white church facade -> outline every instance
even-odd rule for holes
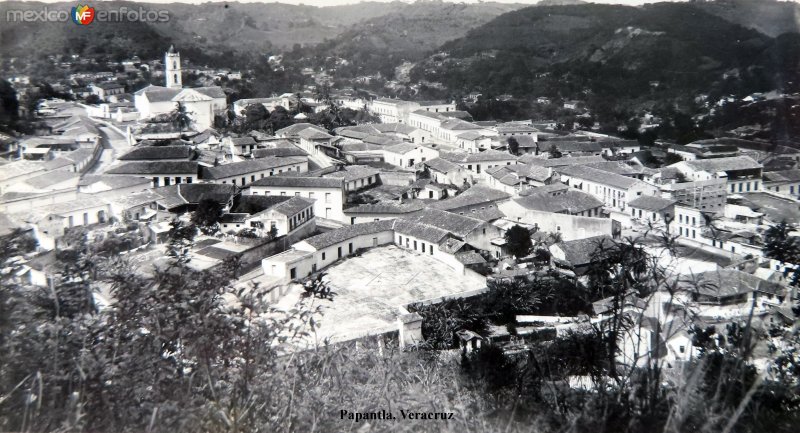
[[[227,107],[226,95],[221,87],[216,86],[192,88],[183,88],[180,54],[172,45],[166,54],[164,63],[165,69],[166,86],[159,86],[151,85],[134,93],[134,104],[140,119],[148,119],[158,115],[170,113],[176,110],[179,105],[183,106],[186,112],[192,121],[191,127],[198,131],[202,131],[213,126],[215,114],[223,114]]]

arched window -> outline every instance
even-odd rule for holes
[[[178,81],[178,74],[174,74],[174,82],[177,83]]]
[[[173,69],[177,69],[177,62],[175,61],[173,61]]]

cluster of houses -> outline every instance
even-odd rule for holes
[[[109,224],[112,220],[139,223],[154,244],[164,240],[166,221],[189,214],[210,200],[223,210],[218,222],[221,232],[267,239],[292,239],[261,260],[261,272],[276,285],[304,279],[366,249],[393,245],[412,254],[429,256],[449,266],[457,274],[509,270],[506,231],[517,224],[530,229],[533,236],[551,234],[549,267],[571,278],[582,279],[598,247],[636,229],[674,236],[678,243],[729,259],[735,266],[706,271],[700,277],[713,282],[675,302],[656,301],[654,307],[633,296],[626,311],[642,324],[639,334],[626,336],[636,348],[634,358],[643,353],[681,361],[693,356],[686,335],[686,311],[699,311],[700,318],[732,319],[757,298],[759,312],[772,319],[787,316],[785,303],[790,297],[780,275],[789,265],[763,257],[764,228],[783,219],[800,221],[800,152],[784,148],[780,165],[775,165],[776,152],[748,152],[746,144],[700,143],[642,148],[639,143],[594,133],[556,131],[546,122],[479,122],[447,101],[361,100],[346,98],[333,103],[366,109],[382,122],[328,129],[300,120],[269,135],[257,130],[235,136],[214,130],[214,119],[229,110],[241,117],[252,104],[262,104],[266,110],[295,109],[300,101],[296,94],[234,101],[230,106],[220,86],[183,88],[180,54],[172,47],[164,57],[164,86],[149,86],[135,93],[133,104],[106,108],[84,107],[85,113],[66,115],[76,104],[44,105],[51,128],[41,134],[15,142],[0,173],[0,214],[4,233],[17,226],[33,230],[43,250],[52,249],[70,227]],[[97,118],[126,137],[124,150],[114,152],[101,171],[93,171],[104,144]],[[111,83],[91,87],[101,99],[111,100],[123,93]],[[180,127],[153,119],[176,115],[176,106],[190,121]],[[593,320],[602,320],[608,307],[598,300]],[[416,321],[401,321],[400,329],[418,327]],[[670,154],[679,156],[680,162],[663,163]],[[524,276],[527,268],[519,267],[511,274]],[[410,343],[420,335],[405,330]]]

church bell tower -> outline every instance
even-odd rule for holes
[[[174,46],[171,45],[165,56],[166,87],[173,88],[182,88],[182,70],[181,72],[180,54],[175,50]]]

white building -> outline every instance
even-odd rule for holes
[[[298,176],[273,176],[263,178],[249,184],[247,188],[241,193],[245,195],[262,195],[295,196],[314,200],[314,214],[319,217],[345,222],[349,221],[344,215],[343,210],[345,199],[345,192],[344,179],[338,178],[303,177]]]

